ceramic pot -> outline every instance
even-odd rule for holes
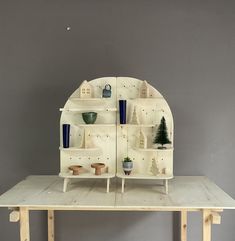
[[[95,168],[95,175],[101,175],[101,169],[105,167],[105,164],[103,163],[92,163],[91,166],[93,168]]]
[[[120,124],[126,124],[126,109],[127,101],[125,100],[119,100],[119,108],[120,120]]]
[[[69,170],[73,171],[73,175],[79,175],[80,173],[81,168],[82,170],[82,166],[78,165],[73,165],[75,166],[71,166],[70,165]]]
[[[95,112],[84,112],[86,113],[82,113],[82,117],[85,123],[88,124],[94,124],[97,118],[97,113]]]
[[[133,161],[128,162],[124,162],[124,160],[122,164],[125,175],[130,175],[133,168]]]
[[[70,134],[70,125],[68,124],[64,124],[62,125],[63,139],[63,148],[69,148]]]

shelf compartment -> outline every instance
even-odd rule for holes
[[[160,124],[117,124],[117,126],[122,127],[154,127]]]
[[[75,124],[77,125],[73,125],[76,127],[116,127],[116,124]]]
[[[79,179],[87,179],[85,178],[94,179],[106,179],[115,177],[115,173],[104,173],[101,175],[96,175],[93,173],[88,172],[86,173],[82,173],[78,175],[73,175],[70,173],[59,173],[59,176],[64,178]]]
[[[137,151],[150,152],[161,152],[172,151],[175,149],[173,148],[162,149],[152,148],[140,148],[134,147],[133,149]]]
[[[173,177],[173,175],[162,175],[162,174],[154,176],[155,175],[145,174],[138,174],[134,173],[129,175],[125,175],[124,173],[118,173],[115,175],[119,178],[126,179],[138,179],[155,180],[161,180],[172,179]]]
[[[98,108],[95,107],[91,108],[72,108],[68,109],[64,108],[60,108],[60,111],[65,112],[76,112],[80,113],[87,112],[116,112],[117,110],[117,108]]]

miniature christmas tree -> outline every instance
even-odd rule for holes
[[[166,118],[162,117],[161,122],[158,128],[156,136],[154,140],[154,143],[157,144],[161,144],[161,146],[157,148],[160,149],[165,149],[167,148],[163,146],[166,144],[170,144],[171,142],[168,137],[167,127],[166,124],[165,119]]]

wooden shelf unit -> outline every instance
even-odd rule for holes
[[[87,158],[91,161],[98,162],[104,162],[107,167],[121,179],[132,179],[136,178],[143,179],[162,179],[166,180],[173,177],[173,148],[174,144],[173,135],[174,134],[172,113],[164,97],[151,85],[147,84],[149,97],[143,98],[139,96],[139,93],[144,81],[133,78],[125,77],[105,77],[86,82],[86,85],[90,85],[93,91],[92,97],[86,98],[81,98],[80,93],[81,86],[69,98],[64,107],[60,109],[62,111],[60,124],[71,124],[71,146],[79,146],[82,140],[83,130],[85,136],[90,138],[89,149],[77,148],[72,148],[72,150],[67,150],[61,149],[61,173],[63,178],[82,178],[74,176],[72,177],[68,170],[64,175],[70,164],[87,165]],[[169,137],[172,143],[172,149],[160,150],[151,147],[153,138],[163,115],[165,117],[169,133]],[[119,99],[127,99],[127,124],[119,124]],[[123,176],[119,173],[123,173],[122,166],[122,160],[128,156],[133,160],[134,167],[131,176]],[[93,124],[85,124],[80,113],[93,111],[98,113],[96,122]],[[154,159],[161,170],[166,169],[168,174],[162,175],[151,175],[151,162]],[[139,130],[145,133],[148,148],[144,149],[137,145]],[[111,98],[101,98],[102,94],[102,89],[106,84],[110,84],[112,88]],[[138,115],[139,123],[135,123],[131,122],[134,108]],[[101,150],[100,155],[92,156],[92,151],[94,154],[97,149]],[[73,153],[85,155],[77,159]],[[62,145],[62,128],[61,131],[61,147]],[[95,178],[104,178],[102,175]]]

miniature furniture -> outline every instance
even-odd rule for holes
[[[153,87],[146,81],[128,77],[105,77],[89,81],[84,81],[81,85],[68,99],[64,107],[60,109],[62,111],[60,123],[60,172],[59,176],[64,179],[64,186],[63,191],[66,192],[68,184],[72,179],[87,179],[94,178],[107,180],[107,193],[109,190],[110,179],[116,176],[122,179],[122,192],[124,192],[125,180],[128,179],[135,180],[139,179],[146,180],[163,180],[165,188],[165,192],[168,193],[168,180],[173,178],[173,150],[174,142],[173,138],[174,130],[172,113],[164,97]],[[165,118],[171,144],[167,144],[165,149],[159,149],[153,144],[153,140],[162,117]],[[127,124],[120,124],[119,111],[119,100],[126,100],[127,104]],[[69,148],[63,148],[63,131],[62,126],[66,124],[70,126],[70,144]],[[122,167],[122,163],[125,157],[129,157],[133,162],[133,169],[130,175],[125,175]],[[84,116],[88,111],[88,114],[97,113],[97,118],[94,124],[86,124]],[[106,169],[102,170],[101,175],[95,175],[95,169],[91,167],[93,163],[104,163]],[[79,175],[73,175],[69,167],[78,165],[83,167]]]
[[[211,241],[211,232],[212,224],[220,224],[221,220],[221,213],[226,209],[235,209],[235,202],[232,198],[206,177],[194,176],[177,176],[169,182],[169,187],[170,191],[168,195],[165,195],[163,189],[156,186],[155,182],[150,181],[144,185],[139,185],[135,182],[129,184],[127,193],[122,193],[117,181],[114,183],[110,193],[104,193],[102,180],[94,179],[78,180],[84,184],[78,186],[65,193],[61,192],[62,179],[57,176],[30,176],[8,191],[0,197],[0,207],[11,208],[10,218],[10,222],[20,222],[20,241],[30,241],[30,233],[29,212],[32,210],[48,210],[48,241],[55,241],[54,218],[54,211],[67,210],[112,211],[165,211],[180,212],[181,216],[180,228],[181,232],[181,241],[187,241],[187,213],[196,211],[202,213],[203,241]],[[0,238],[2,240],[1,233]]]

